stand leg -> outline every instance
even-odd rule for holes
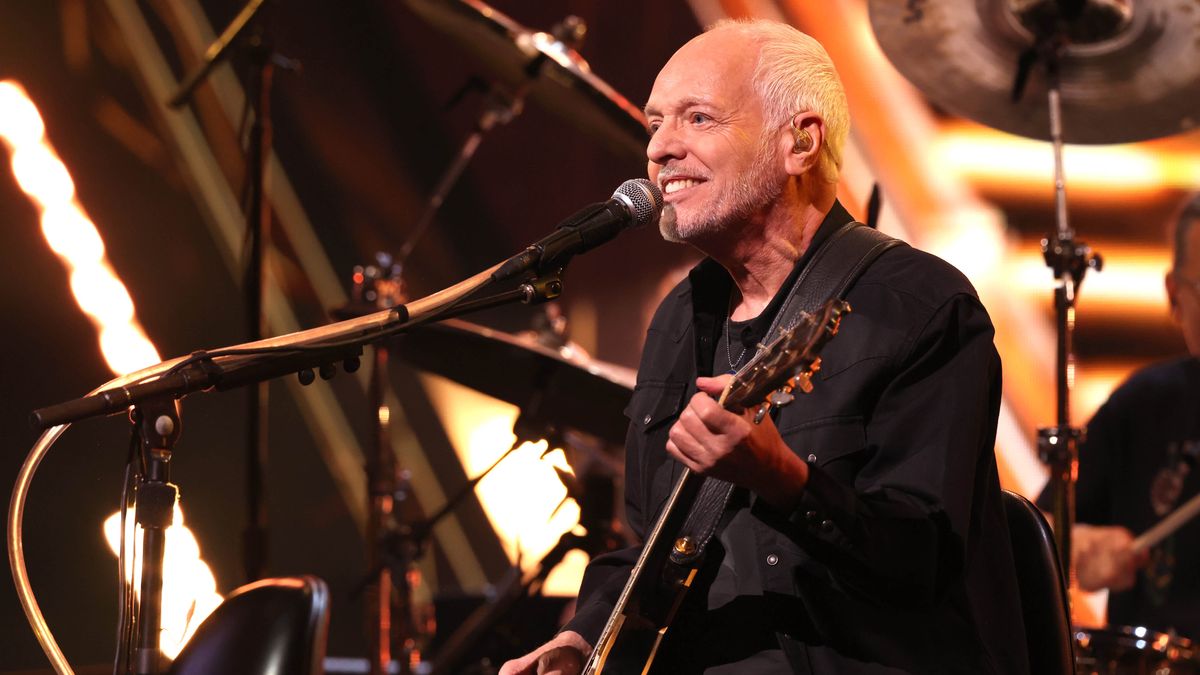
[[[1074,488],[1078,467],[1078,445],[1083,431],[1070,425],[1070,394],[1073,384],[1074,365],[1073,340],[1075,307],[1078,290],[1088,269],[1101,269],[1103,260],[1086,246],[1075,241],[1074,232],[1068,223],[1063,164],[1063,135],[1058,70],[1058,42],[1050,41],[1045,45],[1043,54],[1049,85],[1048,101],[1050,127],[1054,153],[1056,221],[1055,236],[1042,241],[1045,262],[1053,271],[1057,283],[1054,296],[1057,334],[1056,365],[1056,426],[1039,429],[1039,458],[1049,466],[1055,539],[1066,584],[1070,588],[1073,572],[1071,561],[1071,531],[1074,524],[1075,508]]]
[[[256,100],[247,154],[247,179],[248,201],[245,214],[250,249],[244,283],[247,334],[252,341],[263,338],[267,331],[264,309],[264,291],[266,283],[265,257],[271,249],[271,205],[265,198],[265,166],[272,141],[270,102],[273,75],[272,52],[260,35],[255,37],[250,46],[253,63],[250,86],[246,94]],[[264,475],[268,459],[268,429],[269,383],[261,382],[248,387],[247,492],[247,525],[243,534],[244,564],[247,581],[252,581],[262,578],[266,565],[267,549],[267,524]]]
[[[168,481],[172,449],[180,431],[180,422],[176,403],[172,400],[138,406],[147,467],[146,474],[138,489],[136,499],[136,521],[143,529],[143,556],[141,564],[141,596],[138,615],[138,642],[135,654],[135,672],[139,675],[156,675],[162,671],[162,658],[160,648],[160,629],[166,530],[172,522],[174,505],[178,497],[178,488]]]
[[[369,389],[369,398],[374,425],[375,437],[367,463],[367,473],[369,509],[366,536],[368,542],[367,561],[369,569],[377,570],[368,593],[367,620],[370,634],[371,675],[385,675],[392,660],[393,606],[392,599],[394,587],[391,570],[385,562],[381,549],[384,535],[390,528],[390,519],[394,517],[394,494],[396,487],[396,462],[390,442],[389,412],[386,407],[384,383],[388,360],[387,348],[378,344],[374,350],[374,360]]]

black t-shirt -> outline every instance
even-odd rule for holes
[[[1196,466],[1200,448],[1200,360],[1190,357],[1156,364],[1139,371],[1117,389],[1089,422],[1085,441],[1080,446],[1079,478],[1076,487],[1076,521],[1087,524],[1124,526],[1138,536],[1200,491],[1200,467]],[[1151,550],[1151,563],[1139,572],[1133,589],[1109,594],[1108,622],[1113,625],[1142,626],[1159,631],[1172,630],[1191,639],[1200,638],[1200,518],[1186,524]],[[1043,508],[1049,507],[1050,492],[1047,488],[1038,501]]]

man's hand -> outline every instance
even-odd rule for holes
[[[757,425],[753,423],[754,410],[737,414],[727,411],[711,397],[722,392],[731,376],[726,375],[716,378],[697,378],[699,392],[695,395],[670,430],[666,451],[695,473],[717,477],[748,488],[778,508],[789,509],[794,506],[808,478],[808,465],[786,445],[769,416]]]
[[[587,655],[591,652],[591,647],[579,634],[572,631],[563,631],[547,643],[522,657],[506,662],[499,671],[499,675],[577,675],[581,672]]]
[[[1116,526],[1096,526],[1077,524],[1072,531],[1072,556],[1078,582],[1083,591],[1093,591],[1105,588],[1117,591],[1127,590],[1133,586],[1138,568],[1144,566],[1148,560],[1148,551],[1136,551],[1132,550],[1133,536],[1127,528]]]

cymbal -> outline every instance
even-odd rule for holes
[[[1097,11],[1085,18],[1096,31],[1067,29],[1068,43],[1060,55],[1059,68],[1064,141],[1072,143],[1095,144],[1139,141],[1187,131],[1200,124],[1200,56],[1197,52],[1197,37],[1200,33],[1200,14],[1194,0],[1088,0],[1087,6]],[[869,0],[870,21],[881,48],[898,70],[935,104],[950,112],[1006,132],[1042,140],[1050,140],[1048,89],[1044,68],[1034,65],[1021,99],[1014,103],[1011,98],[1020,58],[1035,44],[1031,8],[1045,10],[1051,0],[938,0],[934,2],[899,2],[895,0]]]
[[[515,91],[526,83],[530,83],[529,98],[571,123],[621,156],[629,156],[644,164],[647,139],[647,123],[642,111],[593,73],[587,61],[572,48],[548,33],[533,31],[478,0],[408,0],[407,4],[420,16],[471,53],[503,83]]]
[[[419,369],[434,373],[516,406],[540,420],[586,432],[614,445],[623,445],[628,422],[623,413],[635,384],[636,372],[631,369],[593,359],[570,347],[555,349],[539,344],[536,338],[526,335],[512,335],[459,320],[447,321],[413,328],[396,339],[391,353],[394,357]]]

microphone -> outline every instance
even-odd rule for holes
[[[574,255],[587,251],[612,239],[623,230],[631,227],[657,223],[663,207],[663,196],[658,186],[646,179],[630,179],[621,184],[608,201],[586,206],[560,223],[554,232],[533,244],[501,265],[491,276],[492,281],[505,280],[531,269],[545,270],[563,266]]]

